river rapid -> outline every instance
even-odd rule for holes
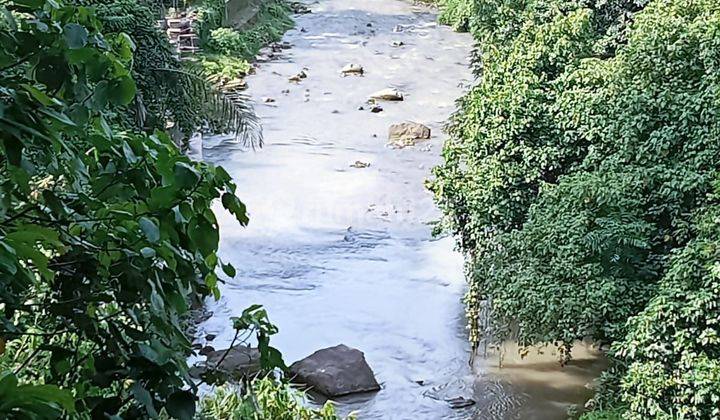
[[[473,45],[472,37],[437,25],[434,10],[399,0],[323,0],[308,4],[313,12],[295,17],[296,27],[283,38],[291,47],[258,64],[256,73],[248,78],[249,92],[264,129],[265,147],[254,151],[220,136],[204,139],[202,159],[225,167],[238,184],[238,195],[247,205],[252,220],[247,228],[239,227],[230,216],[217,208],[221,232],[220,258],[235,265],[239,274],[222,286],[222,299],[206,304],[214,316],[198,326],[198,336],[217,335],[211,345],[224,349],[234,336],[228,320],[251,304],[262,303],[281,332],[271,339],[289,364],[317,350],[341,343],[362,350],[383,388],[379,393],[338,399],[337,405],[341,414],[357,411],[360,419],[563,418],[568,403],[582,403],[590,393],[583,385],[602,367],[591,354],[580,353],[573,367],[560,371],[554,358],[507,364],[499,370],[495,356],[480,360],[472,370],[461,299],[464,291],[463,258],[454,250],[453,238],[432,238],[431,223],[441,217],[423,183],[440,158],[444,123],[454,110],[456,101],[473,81],[469,58]],[[399,150],[388,146],[388,126],[402,121],[414,121],[431,127],[432,139]],[[403,92],[405,101],[381,103],[382,112],[372,113],[366,101],[369,94],[389,86]],[[474,399],[478,403],[465,409],[452,409],[444,399],[460,396]],[[365,75],[343,77],[339,71],[349,62],[364,66]],[[307,76],[295,84],[287,79],[303,70]]]

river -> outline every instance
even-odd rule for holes
[[[469,56],[473,45],[472,37],[437,25],[433,10],[398,0],[323,0],[309,4],[313,13],[296,16],[296,26],[283,39],[292,46],[259,65],[256,74],[248,77],[249,92],[264,127],[265,147],[252,151],[221,137],[205,139],[202,158],[225,167],[238,184],[238,194],[249,209],[251,221],[247,228],[240,228],[231,217],[218,209],[221,232],[220,256],[238,269],[238,275],[224,284],[220,301],[207,303],[214,316],[199,326],[199,337],[209,333],[217,335],[212,345],[221,349],[233,339],[228,319],[254,303],[262,303],[281,332],[271,340],[290,363],[319,349],[341,343],[363,350],[383,389],[377,394],[343,398],[336,402],[341,413],[357,410],[361,419],[562,418],[567,403],[585,401],[589,392],[581,385],[598,372],[593,360],[557,374],[556,362],[497,370],[491,357],[472,370],[468,363],[470,354],[461,300],[464,291],[463,258],[454,250],[453,238],[432,238],[432,224],[440,215],[423,183],[440,159],[444,123],[455,108],[454,102],[472,82]],[[387,147],[388,125],[405,121],[419,122],[432,128],[432,139],[401,149]],[[404,92],[404,102],[382,102],[383,112],[371,113],[365,99],[373,92],[390,86]],[[460,396],[478,401],[473,407],[452,410],[444,399]],[[343,77],[339,70],[351,62],[364,66],[365,75]],[[287,79],[304,70],[307,77],[294,84]],[[548,387],[549,381],[562,381],[563,387]]]

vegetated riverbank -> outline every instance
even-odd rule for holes
[[[221,132],[235,132],[252,123],[252,116],[227,101],[174,55],[167,39],[156,25],[158,18],[146,3],[102,0],[65,4],[60,1],[4,1],[0,6],[0,110],[0,180],[3,196],[0,221],[0,417],[44,419],[69,418],[193,418],[197,412],[197,383],[189,378],[187,360],[192,348],[181,326],[193,301],[218,294],[217,271],[233,277],[235,269],[217,258],[218,227],[211,203],[216,202],[242,226],[249,221],[243,204],[235,194],[236,186],[223,169],[188,159],[162,129],[172,122],[192,130],[207,124]],[[223,404],[223,415],[266,419],[335,418],[330,407],[318,412],[300,406],[296,394],[274,380],[266,378],[254,382],[240,395],[222,394],[204,404],[200,417],[216,419],[213,403]],[[262,310],[253,307],[234,322],[233,329],[265,339],[273,330]],[[275,358],[262,366],[266,371],[279,366]],[[266,346],[264,359],[273,352]]]
[[[304,10],[299,6],[291,7],[290,3],[283,0],[255,1],[245,1],[239,0],[229,3],[219,0],[205,0],[189,10],[194,16],[193,28],[198,35],[201,51],[198,55],[198,61],[210,79],[224,89],[245,88],[243,78],[252,71],[251,63],[255,61],[260,50],[273,42],[280,40],[284,32],[293,27],[293,21],[290,16],[295,10]]]
[[[720,121],[718,117],[720,6],[716,1],[660,0],[599,2],[540,0],[511,3],[500,0],[444,0],[441,19],[456,28],[470,31],[478,42],[478,81],[460,102],[461,110],[453,116],[443,154],[445,162],[434,170],[436,178],[431,187],[445,214],[444,228],[457,236],[459,245],[470,259],[469,291],[466,298],[473,343],[514,338],[523,347],[546,343],[557,346],[561,361],[568,361],[573,343],[588,336],[610,346],[611,368],[604,374],[585,418],[717,418],[720,398],[720,282],[717,269],[720,259],[717,218]],[[481,329],[482,313],[492,321]]]

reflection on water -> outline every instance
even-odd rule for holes
[[[252,303],[263,303],[281,332],[273,339],[289,363],[322,348],[342,343],[363,350],[383,389],[376,394],[346,397],[337,401],[341,412],[359,411],[361,419],[517,418],[527,407],[542,407],[543,418],[562,418],[564,406],[552,411],[544,405],[553,404],[551,382],[571,380],[533,367],[496,371],[489,365],[471,369],[461,301],[464,288],[463,263],[450,238],[432,239],[430,223],[440,216],[423,184],[430,168],[439,162],[443,136],[441,127],[472,77],[467,57],[472,47],[471,37],[435,25],[436,16],[426,8],[395,0],[324,0],[312,5],[313,13],[297,17],[297,28],[284,37],[293,47],[263,65],[247,80],[264,128],[265,148],[254,152],[222,137],[204,139],[203,159],[223,165],[238,183],[238,193],[249,209],[251,221],[249,228],[237,227],[231,216],[216,208],[221,228],[221,258],[237,267],[238,276],[225,280],[221,301],[207,303],[214,316],[199,326],[199,337],[215,333],[214,347],[227,346],[233,337],[227,320]],[[407,120],[421,122],[432,128],[432,139],[415,147],[398,150],[385,147],[388,125]],[[370,114],[364,102],[370,93],[390,86],[404,91],[405,102],[383,103],[383,112]],[[342,77],[339,70],[349,62],[364,65],[364,77]],[[451,409],[446,400],[459,397],[471,398],[479,403],[464,409]],[[308,76],[296,85],[287,78],[305,68]],[[365,168],[350,167],[357,160],[371,165]],[[537,377],[512,373],[537,371]],[[272,104],[260,99],[273,98]]]

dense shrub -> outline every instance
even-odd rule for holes
[[[287,4],[280,1],[274,0],[263,3],[252,23],[247,27],[241,30],[224,27],[215,28],[211,30],[207,42],[207,48],[216,53],[247,59],[253,59],[260,49],[271,42],[279,40],[284,32],[293,27],[293,22],[289,17],[290,10]]]
[[[621,400],[628,406],[627,417],[635,419],[656,418],[720,418],[720,207],[714,205],[700,215],[695,239],[673,255],[666,275],[657,294],[640,314],[629,321],[627,335],[617,346],[615,357],[621,358],[628,366],[627,373],[621,378]]]
[[[478,341],[476,319],[481,301],[491,302],[496,339],[515,332],[521,344],[557,343],[566,351],[574,340],[590,336],[606,342],[622,342],[614,371],[616,409],[605,412],[609,417],[619,410],[636,418],[714,418],[719,397],[718,380],[717,322],[720,315],[714,270],[717,233],[708,221],[696,226],[695,214],[718,214],[707,207],[714,205],[713,184],[720,168],[720,3],[713,0],[654,0],[649,3],[626,1],[476,0],[470,27],[480,43],[482,63],[477,84],[460,102],[460,109],[449,124],[450,138],[444,148],[445,163],[435,169],[436,180],[430,185],[446,215],[443,226],[458,235],[460,247],[469,255],[470,289],[467,299],[473,341]]]
[[[231,387],[221,387],[214,390],[213,394],[203,399],[201,403],[199,418],[203,420],[326,420],[339,420],[332,403],[328,401],[321,409],[306,408],[303,394],[286,384],[276,381],[269,377],[264,378],[256,379],[248,389],[244,391]],[[355,418],[351,416],[348,420]]]
[[[162,412],[174,418],[189,419],[195,411],[196,387],[188,375],[187,358],[192,349],[183,328],[191,303],[218,293],[218,269],[232,277],[235,268],[218,261],[218,224],[210,205],[217,199],[242,225],[248,222],[244,206],[235,195],[235,186],[224,169],[188,160],[163,131],[148,135],[118,123],[117,114],[134,101],[137,90],[131,69],[135,44],[125,33],[102,34],[100,21],[91,8],[41,1],[5,1],[0,8],[0,145],[0,418],[104,418],[115,415],[126,418],[153,416]],[[264,361],[277,362],[278,352],[266,345],[270,329],[264,311],[254,307],[235,321],[235,328],[257,333]]]
[[[249,71],[251,66],[248,62],[254,60],[260,49],[272,42],[279,41],[285,31],[293,27],[294,23],[290,17],[290,8],[284,1],[274,0],[263,2],[255,17],[243,28],[239,30],[235,28],[221,27],[222,19],[210,17],[219,15],[218,8],[224,9],[224,2],[219,3],[215,0],[208,0],[198,7],[199,19],[196,23],[196,31],[201,34],[201,41],[206,50],[198,60],[210,80],[220,85],[229,81],[244,77]]]
[[[237,31],[231,28],[220,27],[211,31],[210,38],[207,45],[214,51],[223,54],[234,54],[239,56],[248,54],[249,50],[246,49],[241,34]]]

